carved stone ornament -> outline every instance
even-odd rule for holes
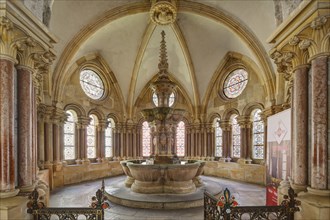
[[[175,22],[177,14],[177,10],[175,2],[177,2],[174,0],[153,0],[152,2],[152,6],[150,10],[150,15],[152,22],[153,22],[158,25],[167,25]]]
[[[316,30],[321,29],[324,24],[326,24],[327,20],[328,19],[324,16],[320,17],[317,17],[313,22],[312,20],[311,27],[312,29]]]

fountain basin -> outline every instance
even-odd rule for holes
[[[185,164],[156,164],[150,165],[138,163],[137,161],[122,161],[121,164],[125,173],[129,178],[130,183],[133,177],[134,181],[131,185],[131,189],[133,192],[150,194],[151,193],[169,193],[182,194],[194,192],[196,191],[196,186],[194,181],[202,172],[204,164],[202,161],[190,161]],[[124,184],[129,187],[127,183],[128,178]],[[200,186],[201,184],[197,185]]]

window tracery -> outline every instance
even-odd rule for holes
[[[256,159],[264,159],[264,124],[262,120],[260,115],[261,111],[262,110],[258,109],[253,112],[252,111],[253,119],[253,158]]]
[[[151,152],[151,140],[150,129],[149,125],[147,121],[144,121],[142,125],[142,145],[143,149],[142,156],[146,156],[146,157],[150,156]]]
[[[99,99],[103,96],[105,89],[104,90],[104,85],[100,77],[97,73],[92,70],[88,69],[87,69],[80,71],[80,84],[83,90],[87,96],[95,100]]]
[[[232,156],[238,158],[240,157],[240,150],[241,152],[240,144],[241,146],[240,139],[240,127],[237,121],[237,115],[235,115],[232,119],[232,147],[233,151],[232,152]]]
[[[223,89],[224,93],[227,98],[235,98],[239,96],[242,93],[246,86],[248,82],[248,73],[243,69],[237,69],[233,71],[227,76],[227,77],[224,83],[224,85]]]
[[[67,118],[67,119],[64,125],[64,160],[72,160],[76,159],[75,152],[75,123],[76,121],[75,112],[71,110],[67,111],[66,110]]]
[[[95,115],[90,115],[90,123],[87,128],[87,158],[95,158],[96,156],[96,128],[95,126],[97,118]]]
[[[181,120],[178,124],[176,134],[176,151],[177,156],[184,156],[185,154],[185,123],[182,121]]]
[[[220,122],[218,118],[216,119],[215,120],[215,156],[217,157],[221,157],[223,156],[222,135],[222,130],[220,126]]]
[[[112,157],[113,155],[112,140],[113,130],[112,132],[113,124],[113,123],[111,119],[108,119],[108,124],[105,130],[105,157]]]

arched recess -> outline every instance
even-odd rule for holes
[[[275,75],[270,60],[266,57],[269,57],[265,49],[250,29],[243,24],[239,19],[227,11],[219,9],[215,9],[209,6],[200,3],[188,1],[178,1],[177,4],[179,11],[194,13],[198,15],[203,16],[221,23],[225,25],[236,34],[244,42],[257,58],[261,66],[261,73],[263,73],[264,82],[266,83],[267,93],[270,100],[268,101],[273,101],[275,88]],[[99,29],[105,25],[119,18],[126,16],[149,11],[151,4],[147,1],[142,1],[144,2],[132,3],[114,8],[102,14],[97,18],[88,24],[77,33],[67,45],[69,45],[64,50],[55,68],[53,78],[54,85],[53,88],[54,97],[55,101],[58,100],[60,93],[58,86],[62,84],[68,69],[68,64],[84,42],[90,37]],[[135,93],[131,88],[129,93]],[[133,97],[133,94],[128,96]]]
[[[188,107],[189,108],[187,113],[191,114],[189,115],[194,115],[195,113],[195,108],[194,108],[190,98],[189,99],[189,95],[187,93],[180,84],[175,78],[172,74],[169,74],[169,79],[174,82],[177,86],[177,88],[176,89],[180,91],[180,94],[182,94],[184,99],[187,103]],[[149,90],[150,92],[150,85],[157,80],[158,75],[156,73],[153,78],[148,82],[141,92],[136,101],[134,104],[133,111],[133,115],[134,117],[137,112],[138,108],[139,107],[141,102],[148,92]],[[151,98],[150,101],[151,103]]]
[[[225,110],[223,114],[223,120],[228,121],[230,120],[232,115],[235,114],[239,116],[240,114],[238,110],[233,108],[232,108]]]
[[[88,112],[88,116],[92,114],[96,116],[98,120],[99,123],[101,120],[106,120],[105,115],[105,114],[98,109],[92,109]]]
[[[255,101],[254,103],[250,103],[246,105],[242,112],[242,115],[245,116],[250,116],[253,110],[258,109],[263,110],[264,108],[264,107],[261,103],[257,103]]]
[[[120,102],[121,109],[120,110],[121,112],[125,112],[125,103],[122,101],[123,97],[122,92],[119,86],[115,76],[111,69],[101,55],[97,53],[92,53],[84,56],[77,60],[68,70],[63,79],[63,83],[65,83],[61,85],[66,85],[67,82],[74,73],[79,72],[84,69],[92,69],[97,71],[104,84],[106,92],[104,96],[101,100],[107,97],[115,96],[119,97],[116,100]],[[65,90],[65,86],[58,86],[59,96],[57,101],[62,101]]]
[[[208,120],[207,118],[208,123],[213,124],[214,120],[217,118],[219,118],[221,121],[221,117],[220,114],[216,113],[213,113],[209,115]]]
[[[244,67],[250,70],[257,75],[258,79],[262,82],[263,86],[266,90],[267,92],[267,83],[264,78],[262,72],[255,62],[248,57],[236,52],[230,51],[225,56],[220,62],[211,80],[202,103],[202,108],[201,113],[202,115],[206,115],[207,111],[208,103],[209,105],[211,95],[215,92],[216,93],[218,93],[218,90],[219,86],[217,85],[222,85],[225,79],[224,75],[228,73],[228,71],[234,68],[239,67]],[[274,97],[274,94],[267,94],[267,97]]]
[[[113,113],[109,113],[106,118],[109,119],[109,118],[112,119],[115,124],[115,125],[119,122],[118,117],[117,115]]]
[[[78,118],[82,116],[85,117],[86,115],[86,113],[84,109],[81,105],[72,103],[71,104],[67,104],[64,108],[64,111],[72,110],[75,111],[78,117]]]

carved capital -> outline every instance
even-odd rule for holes
[[[251,128],[252,122],[250,116],[238,116],[237,119],[237,121],[240,127],[243,128]]]
[[[319,30],[319,29],[323,28],[323,27],[326,23],[327,22],[327,18],[325,16],[321,16],[319,17],[318,17],[312,21],[310,27],[315,30]]]
[[[291,52],[280,52],[276,50],[275,50],[271,53],[271,57],[274,61],[277,66],[277,71],[284,74],[284,78],[288,81],[291,76],[292,70],[292,60],[294,56],[295,55]]]
[[[17,43],[15,40],[14,27],[13,23],[6,17],[2,16],[0,18],[0,57],[5,57],[14,61],[16,60],[17,47]]]
[[[152,6],[150,10],[150,15],[152,22],[153,22],[158,25],[167,25],[175,22],[177,14],[176,1],[177,0],[152,0]]]
[[[35,52],[37,48],[37,44],[35,40],[33,38],[29,37],[25,37],[25,38],[19,40],[17,43],[18,46],[17,51],[19,65],[21,65],[29,68],[33,70],[34,69],[34,65],[33,54]]]

